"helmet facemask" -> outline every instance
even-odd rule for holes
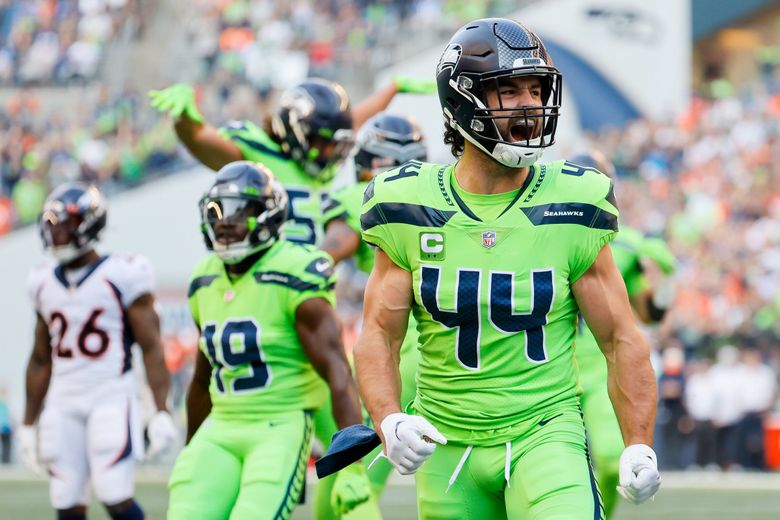
[[[107,212],[101,195],[97,189],[91,186],[87,187],[70,187],[66,185],[59,190],[70,197],[62,200],[55,194],[48,199],[45,204],[39,220],[40,232],[45,249],[54,259],[63,264],[68,264],[93,249],[100,238],[105,227],[107,218]],[[82,190],[77,200],[72,199],[73,194],[72,190]],[[67,233],[67,240],[57,239]]]
[[[424,138],[412,121],[398,116],[380,114],[363,125],[358,133],[354,159],[359,181],[374,177],[379,174],[413,160],[424,161],[428,158]],[[401,131],[394,131],[388,128],[394,121],[396,128]]]
[[[450,117],[450,123],[470,142],[502,164],[509,167],[528,167],[538,160],[544,149],[554,144],[560,107],[561,93],[561,74],[553,67],[539,65],[531,67],[521,67],[472,76],[463,74],[456,79],[449,82],[454,89],[473,103],[474,111],[467,129]],[[517,78],[538,78],[542,104],[535,106],[505,106],[500,90],[511,84]],[[496,103],[491,106],[488,101],[488,92],[495,92]]]
[[[202,198],[200,202],[202,229],[207,246],[227,264],[236,264],[253,254],[267,249],[275,243],[281,232],[281,226],[286,217],[286,193],[282,190],[278,190],[277,197],[245,197],[235,194],[210,194]]]

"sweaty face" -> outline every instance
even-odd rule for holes
[[[522,143],[541,136],[543,128],[543,117],[534,117],[543,115],[542,86],[540,79],[534,76],[518,76],[516,77],[500,78],[494,83],[492,88],[486,85],[486,103],[489,109],[493,109],[492,115],[502,137],[505,141]]]
[[[208,225],[212,227],[216,240],[220,243],[226,245],[239,242],[245,239],[254,223],[254,219],[260,212],[260,206],[258,202],[235,198],[216,198],[207,202],[205,210]]]

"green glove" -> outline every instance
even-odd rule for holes
[[[350,465],[338,472],[331,494],[331,505],[334,511],[342,515],[347,514],[356,507],[368,501],[371,497],[371,486],[363,463],[359,462]]]
[[[178,83],[161,90],[151,90],[148,93],[152,107],[161,112],[166,113],[177,119],[185,116],[197,123],[201,123],[205,120],[199,111],[195,101],[195,91],[191,85],[184,83]]]
[[[638,250],[640,257],[648,258],[656,264],[660,268],[664,275],[670,275],[676,270],[676,258],[665,242],[659,238],[647,238],[640,243]]]
[[[394,76],[393,81],[399,93],[420,94],[433,94],[437,92],[437,85],[435,81],[408,76]]]

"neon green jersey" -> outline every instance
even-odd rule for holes
[[[357,233],[361,234],[360,221],[360,214],[364,191],[369,182],[361,182],[341,189],[332,194],[329,200],[325,203],[323,218],[325,230],[331,221],[340,219],[345,221],[347,225]],[[357,267],[363,272],[370,273],[373,267],[375,252],[370,246],[361,240],[360,244],[354,256]]]
[[[256,125],[248,121],[235,121],[219,130],[220,134],[234,142],[242,152],[244,159],[261,163],[269,168],[286,189],[289,199],[289,220],[284,229],[287,241],[310,244],[318,244],[323,236],[322,215],[322,207],[332,183],[332,177],[325,175],[316,179],[304,172],[302,168],[282,150],[279,144],[272,140],[268,134]]]
[[[645,239],[639,231],[632,228],[623,227],[611,245],[611,251],[616,264],[625,282],[627,290],[629,296],[633,296],[648,288],[648,282],[642,272],[639,252],[642,243]],[[594,369],[603,370],[606,374],[606,363],[595,338],[589,328],[582,322],[579,327],[576,342],[576,358],[580,371]]]
[[[327,387],[314,370],[303,349],[295,330],[295,313],[298,306],[309,299],[323,298],[333,304],[335,279],[333,267],[326,255],[310,246],[295,244],[282,240],[272,246],[252,268],[238,279],[228,278],[223,262],[215,255],[206,256],[196,267],[191,278],[188,301],[194,320],[201,331],[199,346],[213,366],[210,387],[212,413],[236,416],[252,416],[320,407]]]
[[[366,189],[361,222],[364,240],[383,249],[395,264],[412,273],[414,295],[412,308],[420,333],[420,352],[415,409],[430,420],[448,439],[476,444],[495,444],[513,437],[513,427],[530,416],[562,404],[577,403],[577,383],[572,346],[576,330],[578,308],[570,287],[592,264],[601,248],[615,236],[618,216],[610,180],[602,174],[560,161],[532,166],[525,184],[495,220],[480,221],[453,190],[453,166],[411,162],[376,178]]]

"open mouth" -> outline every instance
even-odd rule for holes
[[[509,132],[512,142],[528,141],[534,138],[535,130],[535,122],[524,118],[522,119],[514,120],[510,122]]]

